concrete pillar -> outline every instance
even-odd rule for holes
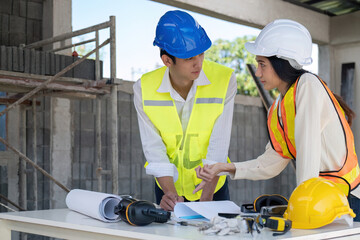
[[[73,141],[73,127],[71,113],[71,103],[69,99],[53,98],[51,100],[51,109],[52,107],[51,116],[51,160],[51,175],[67,187],[71,188],[72,159],[73,157],[72,151]],[[51,192],[50,197],[51,201],[50,204],[51,208],[61,208],[66,207],[65,202],[66,192],[51,181]]]
[[[51,101],[51,151],[51,172],[52,176],[66,186],[71,188],[71,182],[72,150],[73,146],[71,106],[70,99],[52,98]],[[72,31],[71,19],[72,9],[71,0],[64,0],[60,1],[52,0],[44,0],[43,23],[43,37],[44,39],[48,38]],[[53,208],[61,208],[65,207],[65,202],[66,192],[51,182],[50,207]],[[46,50],[55,48],[72,43],[70,39],[63,42],[54,44],[47,46]],[[57,53],[71,55],[71,49],[68,49]]]
[[[334,54],[333,53],[333,48],[332,46],[328,44],[324,45],[319,44],[318,47],[319,51],[318,52],[318,75],[327,83],[330,88],[335,85],[332,81],[332,80],[334,80],[333,74],[334,75],[333,67],[334,62],[332,58]]]
[[[19,162],[21,161],[18,155],[14,154],[11,152],[10,156],[14,156],[10,158],[12,159],[8,159],[7,167],[8,175],[8,198],[18,204],[19,196]],[[7,130],[8,138],[8,142],[16,149],[20,150],[20,129],[21,125],[20,121],[21,117],[20,112],[20,107],[18,106],[7,113],[8,115],[8,122],[9,124]]]
[[[63,0],[59,1],[51,0],[44,0],[43,8],[43,39],[52,38],[50,37],[56,36],[68,32],[72,31],[72,0]],[[64,42],[52,44],[43,48],[46,50],[48,50],[60,47],[66,45],[71,44],[71,39]],[[67,49],[62,51],[56,53],[70,55],[72,51],[71,49]]]

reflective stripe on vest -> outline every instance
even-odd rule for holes
[[[298,82],[300,78],[298,78],[296,82],[291,86],[279,104],[279,99],[273,103],[269,111],[267,123],[271,143],[275,151],[279,153],[283,157],[291,159],[296,159],[295,131],[296,99],[296,90]],[[360,174],[357,156],[355,151],[354,138],[350,127],[347,121],[343,110],[331,91],[322,80],[318,78],[328,95],[336,111],[344,133],[347,153],[342,163],[342,167],[336,170],[320,172],[319,175],[335,182],[340,185],[343,184],[345,179],[346,184],[350,185],[351,190],[355,189],[360,184]],[[282,125],[278,117],[278,107],[280,103],[281,113]]]
[[[167,154],[171,163],[173,163],[177,168],[179,175],[178,179],[175,184],[178,195],[185,196],[188,200],[192,201],[200,199],[201,191],[195,194],[191,193],[202,180],[197,178],[195,170],[196,166],[203,165],[202,160],[206,158],[207,150],[212,130],[216,120],[222,114],[228,86],[231,75],[233,70],[216,63],[210,62],[205,60],[203,63],[203,71],[211,83],[207,85],[197,87],[193,108],[191,113],[186,131],[184,137],[182,127],[176,107],[175,103],[168,92],[164,93],[156,92],[162,82],[166,67],[161,68],[143,75],[141,79],[141,83],[144,111],[159,132],[166,147]],[[226,180],[226,176],[221,176],[215,189],[215,192],[221,188]]]

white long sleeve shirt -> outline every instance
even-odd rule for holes
[[[133,86],[134,92],[134,104],[138,114],[138,120],[141,139],[145,157],[149,164],[146,168],[146,173],[155,177],[171,176],[176,181],[178,177],[178,172],[175,165],[170,162],[166,152],[166,148],[158,131],[143,110],[141,84],[140,78]],[[219,116],[214,125],[210,139],[206,159],[202,159],[204,164],[213,164],[217,162],[226,162],[230,140],[234,103],[234,99],[237,89],[236,77],[232,73],[229,83],[224,105],[223,113]],[[157,91],[162,93],[169,92],[175,103],[184,134],[186,130],[192,110],[196,92],[197,86],[207,85],[211,83],[202,70],[198,78],[194,82],[190,90],[186,99],[183,99],[174,89],[171,84],[169,76],[169,69],[166,69],[162,82]]]
[[[304,181],[314,177],[318,177],[320,171],[326,171],[338,169],[346,155],[345,139],[341,124],[339,120],[336,112],[327,93],[319,81],[314,75],[308,73],[301,76],[298,83],[296,95],[295,137],[295,142],[297,155],[296,158],[296,173],[297,185]],[[282,157],[273,149],[270,143],[267,143],[265,152],[257,158],[249,161],[234,163],[236,167],[236,173],[230,177],[236,179],[248,179],[253,180],[268,179],[277,175],[286,167],[290,160]],[[360,187],[351,192],[355,196],[360,197]]]

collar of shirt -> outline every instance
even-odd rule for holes
[[[169,72],[169,68],[166,69],[166,70],[161,84],[157,91],[157,92],[162,93],[169,92],[171,97],[175,100],[184,102],[187,101],[183,99],[175,90],[172,86],[170,79]],[[211,84],[211,83],[208,79],[202,69],[201,71],[198,78],[194,80],[194,82],[191,88],[187,97],[187,99],[191,99],[195,95],[197,86],[201,86]]]

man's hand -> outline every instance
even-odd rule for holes
[[[169,193],[164,194],[160,202],[160,207],[165,210],[168,211],[173,211],[174,209],[175,204],[178,202],[184,202],[184,198],[181,196],[176,195],[178,194],[171,192],[167,192]]]

